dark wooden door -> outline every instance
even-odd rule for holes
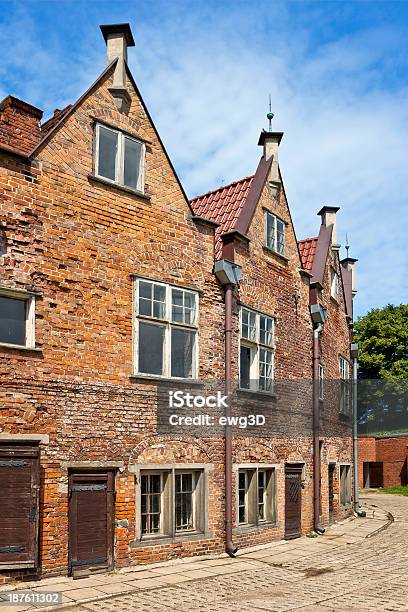
[[[110,471],[93,473],[87,472],[71,473],[69,477],[69,566],[71,575],[77,570],[90,570],[94,571],[109,570],[113,568],[113,530],[114,508],[114,473]]]
[[[290,539],[300,537],[301,533],[301,482],[302,466],[286,466],[285,471],[285,539]]]
[[[383,462],[370,462],[369,467],[369,486],[373,488],[378,488],[383,487]]]
[[[36,567],[38,559],[38,519],[39,497],[39,448],[34,446],[0,446],[0,568],[29,568]]]
[[[332,523],[334,514],[334,480],[335,464],[329,464],[328,469],[328,491],[329,513],[329,522]]]

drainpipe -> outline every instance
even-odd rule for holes
[[[325,530],[320,523],[320,489],[321,467],[320,463],[321,459],[320,454],[320,438],[319,434],[320,426],[319,386],[319,365],[320,359],[319,342],[320,334],[323,328],[323,322],[319,321],[313,331],[313,473],[314,495],[314,531],[320,535],[324,534]]]
[[[224,467],[225,489],[225,550],[228,555],[234,557],[238,549],[234,544],[232,540],[232,510],[233,506],[232,483],[232,437],[230,425],[228,425],[230,414],[231,416],[230,399],[232,388],[232,343],[233,321],[233,292],[235,284],[242,278],[242,268],[236,264],[225,259],[215,262],[214,272],[217,278],[224,287],[225,309],[225,392],[229,399],[226,404],[225,415],[227,422],[225,429],[225,448]]]
[[[355,514],[360,517],[365,517],[367,514],[359,509],[359,487],[358,454],[358,442],[357,403],[358,399],[357,390],[358,362],[358,352],[359,350],[358,343],[351,343],[350,348],[351,357],[353,358],[353,369],[352,402],[353,437],[353,472],[354,470],[353,479],[353,502]]]
[[[225,410],[225,415],[227,422],[225,433],[225,550],[230,556],[234,556],[238,549],[233,543],[232,538],[232,440],[231,428],[228,424],[231,413],[230,404],[230,400],[228,400]],[[232,346],[232,306],[233,284],[228,284],[225,288],[225,363],[226,393],[229,399],[231,394]]]

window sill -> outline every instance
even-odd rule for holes
[[[248,533],[256,533],[261,532],[267,529],[277,529],[279,526],[277,522],[265,521],[257,525],[251,524],[244,524],[234,528],[233,530],[233,534],[238,535]]]
[[[269,392],[260,390],[254,390],[241,388],[237,388],[237,395],[253,396],[254,399],[262,399],[267,398],[276,399],[277,395],[273,392]]]
[[[178,534],[174,536],[164,535],[153,536],[134,540],[129,545],[130,548],[138,548],[160,546],[168,544],[212,539],[214,535],[210,532],[191,532],[188,534]]]
[[[264,245],[263,248],[264,251],[273,255],[284,261],[286,263],[288,263],[290,260],[291,259],[279,253],[273,249]]]
[[[22,345],[4,343],[0,343],[0,349],[5,349],[16,350],[32,352],[40,353],[44,350],[41,348],[33,347],[29,347]]]
[[[139,373],[135,373],[129,377],[132,382],[142,381],[140,382],[148,381],[165,383],[169,385],[175,385],[179,384],[181,385],[204,386],[204,383],[202,381],[195,379],[182,379],[178,378],[164,377],[156,375],[152,375]]]
[[[87,176],[89,180],[100,183],[107,186],[111,187],[117,190],[122,191],[146,200],[150,201],[152,197],[135,189],[118,184],[102,178],[92,174]]]

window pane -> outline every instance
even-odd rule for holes
[[[269,248],[274,249],[275,249],[275,218],[272,214],[268,213],[266,213],[267,217],[266,228],[266,244]]]
[[[176,474],[175,479],[175,500],[176,522],[176,530],[188,530],[194,528],[193,513],[193,474]]]
[[[140,166],[142,146],[140,143],[125,137],[124,166],[124,185],[135,189],[138,187],[138,183],[140,171]]]
[[[183,329],[179,329],[174,327],[171,331],[171,376],[183,378],[191,378],[193,375],[193,351],[196,332]]]
[[[273,352],[265,349],[260,349],[259,358],[259,386],[261,390],[270,391],[272,390],[273,382]]]
[[[260,315],[260,343],[265,345],[272,346],[273,344],[273,318],[267,317]]]
[[[139,281],[139,314],[145,316],[151,316],[162,319],[165,318],[165,287],[161,285],[156,284],[145,281]]]
[[[284,250],[284,241],[285,243],[284,235],[284,231],[285,227],[283,222],[277,218],[276,223],[276,230],[277,240],[276,249],[278,253],[283,254]]]
[[[238,475],[238,523],[246,523],[246,497],[247,483],[246,474],[244,471],[240,471]]]
[[[195,310],[195,295],[192,293],[187,291],[176,289],[172,289],[172,321],[175,322],[188,324],[192,325],[196,323]]]
[[[0,342],[12,344],[25,345],[26,341],[26,321],[26,301],[7,297],[0,297]]]
[[[98,171],[98,175],[107,178],[114,181],[116,177],[116,161],[117,151],[118,133],[100,126],[99,127],[99,148]]]
[[[165,326],[149,324],[151,323],[139,322],[139,372],[151,374],[162,375],[163,373],[163,357],[164,335]]]
[[[244,346],[240,346],[240,387],[246,389],[250,389],[250,377],[251,355],[251,348]]]

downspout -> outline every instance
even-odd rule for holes
[[[238,549],[234,544],[232,540],[232,441],[231,428],[229,424],[229,418],[231,414],[230,401],[228,398],[225,410],[226,423],[225,434],[225,536],[225,550],[230,556],[234,557]],[[232,307],[233,285],[228,283],[225,287],[225,377],[226,395],[230,398],[231,391],[232,363]]]
[[[225,445],[224,468],[225,494],[225,552],[232,557],[235,555],[238,549],[234,544],[232,540],[232,516],[233,512],[232,477],[232,435],[229,420],[231,413],[230,401],[232,389],[232,344],[233,322],[233,296],[234,286],[242,279],[242,267],[227,259],[215,261],[214,272],[218,280],[224,288],[225,312],[225,391],[228,398],[225,409],[226,424],[225,429]]]
[[[320,523],[320,480],[321,476],[320,453],[320,438],[319,434],[320,428],[319,384],[319,363],[320,359],[319,342],[320,334],[323,328],[322,323],[318,323],[313,331],[313,474],[314,496],[314,531],[320,535],[324,534],[325,530]]]
[[[358,445],[357,402],[358,398],[357,393],[358,360],[358,359],[355,355],[353,358],[353,372],[352,401],[353,435],[353,464],[354,472],[353,483],[354,487],[353,496],[354,513],[360,517],[366,517],[366,512],[359,510],[359,487],[358,454]]]

